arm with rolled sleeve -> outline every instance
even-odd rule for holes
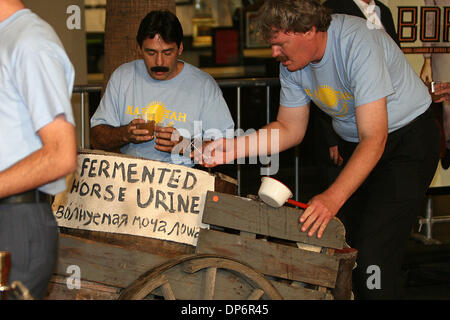
[[[347,76],[350,82],[355,99],[355,114],[358,137],[358,145],[334,183],[322,193],[315,196],[308,202],[309,206],[300,218],[300,222],[303,223],[302,231],[309,230],[307,235],[312,236],[317,230],[317,237],[321,237],[328,223],[337,213],[343,205],[365,180],[376,165],[383,154],[388,134],[387,96],[393,93],[393,88],[381,46],[373,42],[363,42],[359,44],[355,40],[346,63]],[[372,68],[377,68],[378,72],[371,72]]]
[[[127,144],[132,143],[138,144],[153,139],[153,136],[147,135],[145,131],[137,129],[136,124],[143,120],[135,119],[127,124],[122,125],[120,119],[120,114],[122,111],[119,106],[119,94],[115,77],[120,78],[115,71],[112,75],[109,81],[104,95],[98,108],[91,119],[91,132],[90,141],[92,149],[97,149],[120,153],[120,148]]]

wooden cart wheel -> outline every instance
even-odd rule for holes
[[[186,292],[182,292],[190,289],[185,286],[180,288],[181,285],[176,283],[178,279],[184,279],[191,275],[196,275],[196,281],[203,282],[195,287],[202,292],[196,292],[196,296],[201,300],[211,300],[215,298],[215,292],[217,288],[216,278],[220,272],[221,277],[226,273],[233,277],[238,277],[241,282],[248,285],[248,294],[246,297],[236,296],[236,299],[242,299],[257,300],[261,298],[276,300],[282,299],[281,295],[269,281],[261,274],[250,267],[239,262],[231,259],[215,255],[188,255],[169,262],[150,270],[143,274],[121,293],[119,300],[137,300],[144,299],[155,291],[159,292],[163,299],[170,300],[180,299],[179,295],[186,294]],[[238,291],[237,289],[225,288],[226,292]],[[240,284],[237,288],[241,289],[245,285]],[[190,294],[189,299],[197,299]],[[222,280],[222,287],[224,283]]]

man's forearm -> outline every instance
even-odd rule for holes
[[[309,106],[304,106],[296,108],[288,108],[281,105],[276,120],[268,124],[252,134],[241,136],[235,139],[235,158],[248,157],[253,157],[259,155],[269,155],[281,152],[301,143],[304,137],[308,123],[309,117]]]
[[[98,149],[108,151],[117,151],[123,146],[129,143],[128,136],[127,126],[115,127],[107,125],[99,125],[91,128],[91,136],[90,140],[92,149]]]
[[[0,172],[0,198],[6,197],[33,189],[58,179],[63,176],[75,170],[76,166],[70,164],[60,160],[44,150],[40,149],[4,171]],[[56,172],[55,168],[59,168]]]
[[[364,182],[378,162],[383,153],[386,141],[383,139],[373,139],[370,141],[364,141],[359,143],[343,170],[336,180],[325,193],[329,194],[340,208],[348,199],[361,185]]]
[[[75,128],[61,117],[58,117],[55,121],[40,130],[39,134],[43,144],[42,148],[36,151],[3,171],[0,172],[0,198],[24,192],[38,187],[58,179],[76,170],[77,162],[77,154],[75,132]]]

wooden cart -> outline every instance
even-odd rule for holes
[[[166,241],[141,237],[66,229],[61,229],[58,266],[51,283],[48,299],[259,299],[351,299],[351,271],[356,259],[356,250],[342,248],[346,245],[344,229],[339,219],[332,219],[322,239],[311,238],[299,230],[298,218],[302,210],[286,207],[274,209],[257,200],[209,191],[202,222],[210,224],[210,229],[201,229],[197,247]],[[81,273],[80,289],[70,289],[66,282],[71,279],[67,271],[71,265],[79,266]]]
[[[250,299],[351,299],[351,273],[356,257],[356,250],[345,247],[345,229],[337,218],[332,219],[320,240],[300,231],[299,217],[303,211],[292,207],[271,208],[254,196],[242,197],[236,196],[236,185],[224,176],[216,175],[214,191],[207,192],[202,221],[210,227],[199,231],[197,246],[140,236],[60,227],[59,252],[57,266],[49,287],[48,299],[219,299],[223,300]]]

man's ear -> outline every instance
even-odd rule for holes
[[[310,40],[315,36],[317,32],[317,29],[314,25],[311,29],[304,33],[304,34],[306,38],[306,39]]]
[[[143,55],[142,48],[139,44],[138,42],[136,45],[136,51],[137,53],[139,58],[143,58]]]
[[[182,56],[181,55],[184,49],[183,43],[181,42],[179,47],[178,50],[178,56]]]

